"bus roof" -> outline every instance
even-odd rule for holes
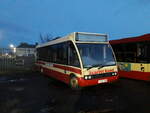
[[[94,33],[86,32],[74,32],[72,33],[71,33],[68,35],[67,36],[54,39],[50,40],[50,41],[43,44],[37,45],[36,48],[45,47],[46,46],[55,44],[63,42],[70,40],[75,41],[75,34],[84,34],[82,35],[86,34],[84,35],[90,35],[103,36],[108,36],[105,34]]]
[[[123,38],[124,39],[112,40],[111,39],[110,44],[119,44],[128,43],[137,42],[150,41],[150,33],[148,34],[147,34],[135,37]]]

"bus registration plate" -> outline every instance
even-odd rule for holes
[[[105,83],[109,80],[105,79],[101,79],[103,80],[98,80],[98,83]]]

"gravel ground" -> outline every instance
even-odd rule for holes
[[[150,83],[142,81],[133,80],[127,79],[120,79],[117,84],[111,84],[101,85],[90,87],[85,88],[80,91],[74,91],[70,89],[67,85],[59,81],[51,79],[39,73],[35,72],[28,73],[24,73],[4,75],[0,75],[0,113],[150,113]]]

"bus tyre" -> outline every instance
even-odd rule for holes
[[[78,81],[77,77],[74,76],[70,78],[70,85],[73,90],[80,90],[81,88],[78,83]]]
[[[43,73],[43,68],[42,69],[41,67],[40,72]]]

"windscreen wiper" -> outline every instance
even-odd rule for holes
[[[105,65],[99,64],[95,64],[97,65],[92,65],[92,66],[87,68],[87,70],[88,70],[94,67],[98,67],[98,69],[105,67]]]
[[[111,64],[109,65],[104,65],[107,66],[115,66],[117,64]]]

